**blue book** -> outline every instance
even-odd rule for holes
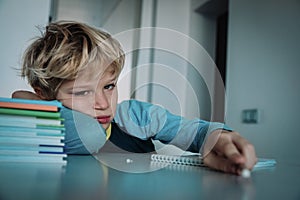
[[[261,169],[270,168],[274,167],[277,163],[275,159],[263,158],[258,158],[258,160],[253,169],[254,171],[257,170]]]
[[[14,98],[10,98],[0,97],[0,102],[8,102],[17,103],[32,104],[47,105],[52,106],[56,106],[60,108],[62,107],[62,103],[56,100],[49,101],[43,100],[32,100],[26,99]]]

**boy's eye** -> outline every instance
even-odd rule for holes
[[[109,84],[105,86],[104,85],[104,89],[109,90],[111,90],[115,88],[115,84]]]
[[[86,96],[90,94],[92,92],[90,91],[81,91],[77,92],[74,92],[73,95],[78,96]]]

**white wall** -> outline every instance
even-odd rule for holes
[[[60,20],[72,20],[87,23],[94,26],[98,26],[99,27],[102,21],[102,8],[101,1],[97,0],[84,0],[86,1],[78,0],[55,0],[56,3],[54,9],[55,16],[53,16],[53,17],[55,21]]]
[[[187,72],[187,53],[188,43],[183,34],[188,34],[189,30],[189,14],[190,3],[189,1],[173,0],[158,0],[156,8],[156,19],[155,26],[159,28],[164,28],[161,30],[156,30],[154,33],[154,46],[155,48],[153,62],[153,75],[152,82],[153,80],[151,99],[152,103],[160,104],[175,114],[184,115],[186,114],[186,102],[185,90],[187,82],[185,79]]]
[[[267,0],[262,1],[258,0],[230,0],[229,17],[229,30],[227,75],[227,95],[228,99],[227,116],[227,123],[243,134],[247,138],[255,144],[259,156],[263,156],[274,157],[280,160],[292,160],[300,157],[300,152],[298,148],[300,140],[300,135],[298,130],[300,105],[300,69],[299,62],[300,42],[299,38],[300,32],[300,0],[277,1]],[[248,108],[259,108],[262,112],[261,122],[257,124],[245,124],[241,123],[241,111]]]
[[[157,49],[153,54],[153,62],[157,63],[152,66],[153,70],[152,79],[154,86],[152,86],[152,95],[151,102],[163,105],[173,113],[182,115],[189,118],[199,117],[209,120],[211,119],[212,105],[214,94],[216,68],[213,59],[215,55],[215,38],[216,24],[214,20],[195,12],[201,5],[207,2],[207,0],[192,0],[188,1],[172,0],[158,0],[155,15],[155,26],[159,28],[166,29],[165,31],[159,30],[154,34],[154,44]],[[159,50],[162,46],[164,48]]]
[[[28,0],[24,1],[14,0],[0,0],[0,25],[1,29],[0,46],[0,67],[1,71],[0,76],[0,97],[11,97],[12,92],[19,89],[32,89],[27,84],[27,82],[19,77],[19,70],[21,66],[21,57],[25,49],[29,44],[31,39],[40,34],[36,26],[44,26],[48,21],[50,6],[50,0]]]
[[[189,50],[189,59],[194,61],[193,67],[189,67],[187,75],[193,87],[193,89],[196,94],[198,102],[197,104],[193,103],[187,103],[187,112],[189,116],[200,117],[206,120],[211,120],[212,102],[213,100],[210,95],[208,87],[208,82],[214,82],[214,74],[209,73],[208,68],[215,67],[213,62],[206,66],[207,60],[213,61],[215,57],[216,29],[216,22],[214,19],[194,11],[200,7],[204,4],[210,0],[192,0],[190,9],[189,14],[190,14],[189,29],[189,35],[194,41],[190,43]],[[192,49],[193,43],[198,43],[199,47]],[[198,104],[200,114],[196,112]],[[199,72],[207,71],[207,73],[199,73]],[[209,74],[204,78],[203,79],[204,74]],[[186,96],[190,96],[188,90]],[[214,90],[211,87],[210,90]]]
[[[125,52],[125,64],[119,78],[118,83],[119,101],[130,99],[131,95],[131,89],[133,57],[135,47],[136,39],[137,39],[134,30],[135,28],[139,27],[140,7],[139,0],[121,0],[114,9],[106,19],[102,25],[102,29],[103,28],[113,35],[113,37],[117,39],[121,44]]]
[[[53,9],[52,7],[53,19],[54,21],[61,20],[70,20],[82,22],[87,23],[91,25],[99,27],[103,25],[103,24],[115,9],[118,5],[121,0],[83,0],[53,0]]]

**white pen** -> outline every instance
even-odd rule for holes
[[[251,176],[251,171],[248,169],[244,168],[243,170],[242,168],[241,175],[243,178],[250,178]]]

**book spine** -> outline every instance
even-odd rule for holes
[[[15,123],[15,125],[21,126],[23,122],[24,123],[29,123],[36,124],[53,125],[61,125],[63,120],[63,118],[53,119],[44,118],[40,118],[33,116],[26,116],[16,115],[0,114],[0,125],[7,126],[6,123]]]
[[[15,127],[32,128],[43,128],[41,129],[50,128],[61,128],[65,126],[63,125],[47,124],[37,124],[33,122],[20,122],[20,123],[8,121],[6,122],[0,121],[0,126],[3,127]]]
[[[44,136],[38,137],[40,136],[32,137],[15,137],[5,136],[1,136],[0,139],[0,143],[1,145],[6,144],[31,144],[50,145],[57,145],[64,146],[63,140],[65,139],[62,137],[42,137]]]
[[[44,156],[60,155],[64,154],[63,151],[55,151],[54,147],[52,151],[51,149],[45,150],[28,150],[24,149],[20,150],[7,150],[9,149],[4,150],[0,149],[0,155],[29,155],[42,156],[46,155]]]
[[[40,136],[57,137],[63,137],[66,135],[63,133],[58,134],[54,133],[45,133],[29,132],[1,132],[0,130],[0,136],[8,136],[13,137],[11,136],[20,137],[31,137]]]
[[[40,163],[51,163],[66,164],[66,155],[62,154],[63,155],[55,156],[51,156],[47,155],[45,156],[27,155],[0,155],[0,162],[21,162]]]
[[[0,147],[0,155],[1,153],[3,154],[4,152],[8,154],[14,153],[15,154],[25,154],[42,153],[62,153],[64,152],[64,148],[62,146],[58,146],[44,145],[46,146],[40,145],[3,145],[1,146]]]
[[[61,118],[60,108],[62,108],[62,104],[57,101],[48,101],[34,100],[2,98],[0,98],[0,162],[19,162],[42,163],[55,163],[66,164],[67,155],[64,151],[65,127],[63,122],[64,118]]]
[[[47,129],[44,127],[35,128],[19,127],[4,127],[0,126],[0,133],[8,133],[15,134],[19,133],[37,134],[64,134],[65,128],[63,127]]]
[[[51,118],[56,119],[61,117],[60,112],[52,112],[40,111],[24,110],[18,109],[4,108],[0,108],[0,113],[3,114],[19,115],[26,116],[33,116],[40,117]]]
[[[33,110],[48,111],[57,112],[59,107],[50,105],[34,104],[18,103],[12,102],[1,102],[0,100],[0,107],[5,108],[13,108],[18,109]]]
[[[51,106],[55,106],[59,108],[63,107],[62,106],[62,103],[56,100],[52,101],[38,100],[33,100],[17,98],[10,98],[0,97],[0,102],[11,102],[16,103],[31,104],[46,105]]]

